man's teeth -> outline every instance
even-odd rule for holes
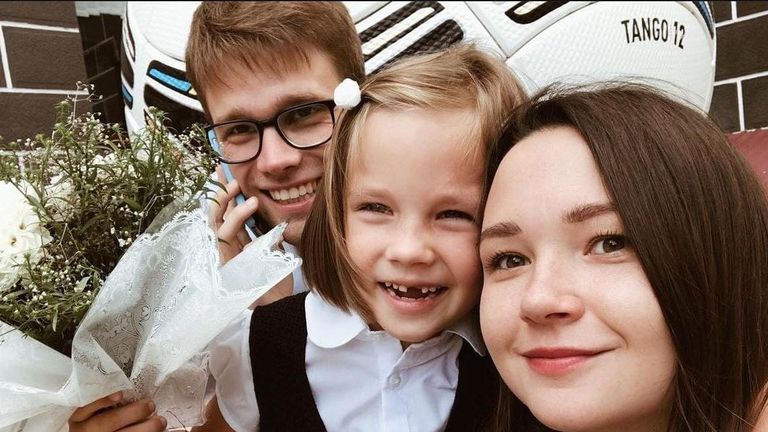
[[[317,181],[312,181],[298,187],[294,187],[287,189],[277,190],[273,190],[269,191],[272,198],[276,201],[285,201],[299,198],[312,193],[316,190]]]
[[[408,289],[413,289],[420,290],[423,294],[434,293],[438,291],[438,287],[408,287],[401,285],[396,284],[389,282],[384,282],[384,285],[388,288],[399,291],[404,293],[408,292]]]

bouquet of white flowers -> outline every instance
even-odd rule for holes
[[[67,355],[76,327],[106,278],[127,248],[165,206],[175,201],[194,204],[195,193],[203,189],[215,163],[200,139],[200,129],[194,128],[187,134],[173,135],[163,126],[162,117],[154,112],[154,127],[146,129],[129,141],[116,125],[105,125],[90,114],[76,116],[73,109],[78,99],[70,99],[58,105],[58,120],[51,134],[2,145],[13,157],[0,158],[0,201],[8,210],[0,214],[0,319]],[[18,157],[24,155],[23,171],[19,169]]]
[[[205,346],[235,316],[299,265],[300,260],[275,249],[284,227],[276,227],[222,267],[219,263],[218,240],[208,223],[203,192],[215,162],[195,144],[198,132],[178,136],[168,131],[156,113],[150,127],[128,141],[117,127],[105,125],[91,115],[75,116],[72,99],[59,105],[59,119],[52,134],[9,145],[11,157],[0,158],[0,199],[6,209],[0,217],[0,431],[57,431],[66,429],[66,420],[76,408],[118,390],[128,391],[129,399],[152,397],[159,413],[169,419],[169,427],[191,426],[201,421],[204,392],[208,378]],[[17,155],[28,155],[20,170]]]

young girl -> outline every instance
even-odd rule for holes
[[[702,114],[643,87],[614,84],[590,91],[546,92],[515,114],[486,175],[493,181],[487,200],[480,245],[485,280],[481,303],[481,327],[490,353],[503,379],[497,430],[733,432],[768,431],[766,405],[768,370],[768,202],[756,178],[719,129]]]
[[[314,291],[253,310],[223,334],[212,352],[212,366],[217,382],[217,398],[210,406],[210,421],[200,430],[273,431],[409,431],[470,430],[489,413],[490,404],[481,403],[496,391],[491,365],[483,360],[484,348],[472,311],[479,302],[482,273],[476,247],[485,162],[489,146],[496,141],[503,120],[524,95],[504,63],[469,46],[458,46],[443,52],[407,59],[368,79],[361,87],[362,101],[340,113],[321,190],[306,225],[302,241],[305,273]]]

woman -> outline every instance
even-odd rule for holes
[[[704,431],[735,432],[768,429],[766,406],[768,375],[768,205],[764,191],[742,158],[729,146],[721,131],[704,115],[641,86],[625,84],[567,91],[548,90],[515,113],[488,170],[489,189],[480,245],[485,280],[481,303],[481,325],[490,353],[503,379],[497,420],[498,430],[628,431]]]

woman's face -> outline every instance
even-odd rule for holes
[[[655,296],[602,182],[589,149],[577,131],[568,127],[557,127],[536,132],[520,142],[505,156],[494,179],[487,204],[481,236],[480,251],[484,269],[484,286],[481,302],[481,326],[490,353],[504,381],[543,424],[561,431],[636,431],[663,430],[668,418],[675,367],[675,354],[670,335]]]

